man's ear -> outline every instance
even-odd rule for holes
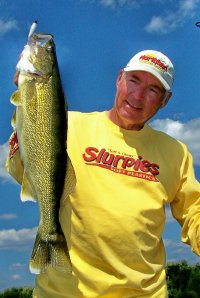
[[[164,98],[161,104],[160,108],[164,108],[167,104],[172,95],[172,92],[167,92],[164,96]]]
[[[120,69],[120,70],[117,77],[116,82],[116,88],[121,79],[123,74],[124,74],[124,70],[122,69]]]

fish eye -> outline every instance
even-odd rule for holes
[[[47,51],[51,53],[52,52],[54,51],[54,47],[49,45],[46,49],[47,49]]]

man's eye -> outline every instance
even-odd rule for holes
[[[157,89],[155,88],[150,88],[150,91],[156,94],[158,94],[159,93]]]
[[[135,79],[130,79],[130,82],[136,83],[139,82]]]

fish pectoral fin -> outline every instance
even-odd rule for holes
[[[26,171],[24,171],[24,173],[22,183],[20,197],[21,195],[21,200],[24,201],[31,201],[36,202],[37,200],[37,198],[36,193],[29,180],[27,176]]]
[[[16,128],[16,109],[15,109],[12,116],[11,120],[11,124],[14,129]]]
[[[5,166],[8,173],[20,184],[22,183],[23,177],[24,169],[22,161],[20,157],[19,148],[15,132],[14,131],[10,138],[9,143],[10,151],[6,161],[6,165]]]
[[[22,101],[20,91],[19,89],[14,92],[13,93],[11,96],[10,101],[13,105],[17,106],[22,105]]]

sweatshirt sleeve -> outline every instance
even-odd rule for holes
[[[174,199],[171,203],[171,208],[173,216],[177,219],[180,224],[182,228],[181,233],[181,240],[185,243],[189,244],[194,252],[198,255],[200,255],[200,183],[196,180],[194,172],[193,164],[193,160],[191,155],[183,144],[184,148],[185,156],[183,161],[183,165],[181,170],[182,172],[182,177],[179,188]]]

